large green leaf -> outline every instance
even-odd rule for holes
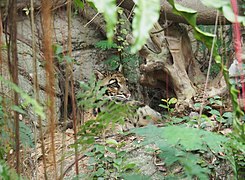
[[[154,143],[158,145],[159,146],[163,143],[171,146],[180,145],[184,148],[184,150],[190,151],[197,150],[202,150],[206,151],[210,149],[214,152],[220,152],[223,150],[222,147],[223,144],[229,140],[225,137],[212,132],[205,131],[201,129],[192,128],[188,127],[180,126],[171,126],[159,128],[152,126],[146,126],[148,127],[133,130],[135,133],[146,137],[145,141],[149,143]]]
[[[188,177],[188,179],[193,179],[193,177],[197,177],[200,179],[208,179],[207,173],[208,174],[211,172],[206,168],[201,167],[198,163],[200,161],[200,157],[197,155],[187,152],[183,151],[173,147],[167,146],[169,147],[159,146],[159,147],[162,151],[159,155],[159,157],[163,159],[167,166],[170,166],[177,162],[178,162],[184,166],[185,172]]]
[[[154,143],[161,150],[160,157],[163,158],[167,166],[170,166],[178,162],[184,166],[185,172],[189,179],[196,176],[200,179],[208,179],[208,176],[209,170],[201,167],[198,163],[201,158],[197,155],[190,153],[194,150],[210,151],[210,150],[214,153],[218,152],[223,151],[222,146],[228,139],[220,135],[202,130],[198,129],[190,128],[182,126],[171,126],[160,128],[155,127],[151,125],[144,128],[136,129],[132,131],[137,134],[141,135],[145,137],[144,142],[150,143]]]
[[[185,7],[179,4],[175,3],[175,5],[173,9],[173,11],[174,13],[179,15],[189,20],[187,21],[193,26],[197,25],[196,24],[196,22],[197,12],[195,10]]]
[[[233,11],[231,7],[230,0],[201,0],[202,3],[207,6],[210,7],[217,9],[218,9],[222,12],[226,19],[227,19],[231,22],[235,22],[235,16]],[[237,20],[239,23],[243,23],[244,26],[245,24],[245,17],[243,16],[237,16]]]
[[[223,13],[226,18],[227,19],[231,22],[235,22],[236,21],[234,12],[233,11],[230,5],[225,5],[227,6],[223,6],[222,11],[223,9]],[[245,17],[243,16],[237,16],[237,20],[239,23],[243,23],[244,26],[245,24]]]
[[[228,140],[223,136],[210,132],[199,129],[192,128],[186,127],[174,126],[170,126],[162,129],[162,132],[161,137],[165,139],[167,144],[173,144],[171,145],[179,144],[183,146],[185,150],[207,150],[207,146],[214,152],[218,152],[222,151],[222,149],[221,145]]]
[[[89,1],[93,3],[94,3],[95,7],[97,8],[98,12],[103,14],[106,22],[107,33],[107,37],[110,43],[112,40],[114,32],[114,28],[117,22],[117,10],[116,1],[114,0],[87,0]]]
[[[134,42],[131,49],[133,53],[134,53],[141,49],[141,48],[149,37],[149,32],[153,26],[153,24],[157,22],[159,17],[160,5],[160,0],[136,0],[134,1],[136,5],[136,6],[134,10],[135,16],[134,14],[133,22],[132,22]]]
[[[212,7],[216,9],[219,9],[226,5],[230,4],[230,0],[201,0],[201,1],[205,6]]]

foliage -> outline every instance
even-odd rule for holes
[[[116,49],[117,48],[117,44],[113,43],[110,43],[106,40],[100,40],[102,41],[98,41],[95,45],[96,48],[99,48],[103,50],[108,50],[114,48]]]
[[[5,134],[4,127],[4,123],[5,125],[4,120],[4,114],[2,104],[2,98],[0,95],[0,132],[1,136],[0,141],[0,160],[2,160],[5,154],[6,150],[6,148],[5,150],[6,146],[4,146],[3,137],[4,132]]]
[[[89,81],[89,82],[80,81],[80,86],[81,90],[77,95],[78,102],[78,106],[85,109],[86,110],[93,108],[101,107],[102,106],[108,102],[108,99],[103,99],[106,89],[106,87],[102,88],[104,87],[101,88],[101,83],[100,81],[96,82],[95,76],[93,75]]]
[[[13,140],[12,139],[12,135],[14,131],[14,126],[13,121],[12,121],[8,119],[12,119],[11,114],[7,112],[12,111],[17,111],[23,116],[26,114],[24,110],[20,107],[16,106],[11,106],[11,103],[9,99],[0,97],[0,160],[4,159],[5,156],[8,151],[12,148],[14,148]],[[20,130],[20,141],[24,147],[34,147],[34,138],[31,130],[29,126],[27,125],[22,121],[19,122]]]
[[[43,119],[45,118],[45,113],[44,115],[43,107],[39,105],[39,104],[36,100],[32,98],[21,89],[15,84],[7,80],[5,80],[1,75],[0,77],[0,81],[1,81],[6,85],[7,85],[16,92],[20,94],[20,96],[24,99],[24,103],[22,104],[23,106],[32,105],[32,106],[34,110],[37,114],[38,115]]]
[[[96,82],[95,83],[94,76],[88,83],[80,82],[81,87],[81,91],[77,94],[78,101],[78,105],[84,110],[90,110],[92,109],[98,113],[94,118],[84,123],[81,127],[79,133],[81,136],[78,142],[82,144],[90,144],[94,143],[96,136],[104,135],[107,131],[111,129],[115,129],[116,124],[121,124],[122,127],[126,118],[132,117],[135,112],[135,108],[127,103],[119,102],[115,99],[114,100],[109,98],[104,95],[107,87],[101,87],[100,81]]]
[[[134,1],[136,6],[134,10],[135,15],[133,19],[132,26],[133,30],[132,32],[134,39],[135,37],[134,42],[132,46],[132,52],[135,53],[139,50],[140,50],[143,45],[144,45],[146,41],[149,37],[149,32],[152,28],[155,22],[157,22],[159,17],[160,5],[160,1],[158,0],[145,1],[141,0],[136,0]]]
[[[127,174],[123,175],[123,178],[126,180],[150,180],[151,179],[150,176],[135,174]]]
[[[14,170],[10,169],[6,164],[6,163],[0,160],[0,179],[5,180],[9,180],[13,179],[17,180],[21,180],[22,178],[17,175]]]
[[[218,55],[218,51],[217,46],[214,46],[213,52],[216,62],[222,70],[226,81],[230,90],[230,94],[232,95],[232,102],[234,109],[233,124],[234,130],[233,137],[230,139],[240,143],[244,144],[245,140],[244,134],[245,128],[244,124],[241,124],[240,119],[243,114],[238,105],[237,100],[237,92],[233,86],[229,82],[227,70],[221,61],[221,57]],[[173,133],[179,134],[178,141],[171,140],[171,142],[179,143],[179,137],[183,136],[187,139],[190,139],[196,142],[193,138],[189,137],[197,134],[201,143],[197,144],[197,150],[203,150],[207,151],[209,150],[204,148],[203,143],[204,143],[206,147],[206,143],[212,151],[214,147],[210,145],[208,141],[212,142],[212,138],[217,137],[214,133],[203,134],[201,130],[188,129],[181,127],[173,127],[169,126],[168,128],[172,131],[168,131],[165,129],[160,132],[152,130],[153,128],[149,130],[149,134],[155,134],[152,132],[158,132],[160,135],[162,131],[164,136],[166,136],[164,140],[171,137],[178,139]],[[194,29],[194,34],[196,39],[202,41],[210,50],[213,43],[214,35],[206,32],[201,31],[201,29],[197,27],[196,22],[197,13],[193,10],[182,6],[176,3],[172,0],[169,0],[169,2],[173,7],[173,12],[185,18]],[[138,28],[141,30],[146,27],[141,25],[145,22],[144,18],[149,18],[144,15],[148,14],[147,10],[152,11],[151,7],[152,4],[157,6],[159,3],[153,3],[150,1],[135,1],[136,5],[135,12],[135,17],[133,21],[133,36],[134,34],[135,41],[138,46],[133,46],[133,52],[141,48],[145,41],[140,41],[148,36],[148,27],[146,30],[147,32],[142,32],[143,36],[139,36],[139,42],[136,36],[140,35],[141,32],[137,30],[135,33],[134,29]],[[183,142],[186,142],[182,140],[182,145],[180,142],[180,147],[170,150],[169,153],[176,152],[172,157],[176,157],[179,162],[183,164],[186,168],[186,172],[187,176],[191,177],[196,176],[200,178],[207,178],[207,172],[198,167],[197,162],[197,158],[190,155],[192,164],[193,166],[189,167],[177,154],[183,154],[187,155],[186,149],[189,145],[191,147],[192,144],[188,144],[184,146]],[[214,4],[213,1],[207,0],[201,0],[206,5],[211,6],[222,11],[226,18],[230,20],[230,21],[234,21],[234,13],[232,12],[230,3],[228,0],[224,1],[216,0]],[[219,111],[206,107],[209,111],[209,113],[218,117],[219,121],[222,122],[224,118],[230,119],[230,114],[226,114],[223,119]],[[161,141],[162,146],[162,150],[166,149],[169,145],[164,146],[165,141]],[[217,138],[216,143],[220,144],[224,142],[222,142],[221,138]],[[239,17],[238,21],[244,23],[244,17]],[[149,140],[154,141],[159,142],[151,136]],[[146,3],[151,3],[151,6],[145,8]],[[187,170],[195,169],[195,173]],[[202,142],[201,136],[205,137]],[[170,134],[170,136],[167,136],[166,132]],[[142,7],[143,11],[139,11]],[[172,144],[172,146],[176,146],[176,144]],[[152,7],[156,10],[158,8]],[[167,105],[165,108],[169,109]],[[203,116],[204,120],[207,118]],[[180,134],[175,132],[181,132]],[[154,16],[154,13],[151,14]],[[159,16],[155,16],[155,18]],[[145,136],[145,130],[144,133]]]
[[[235,138],[231,138],[227,145],[226,144],[227,149],[226,147],[227,160],[228,158],[230,162],[231,162],[234,174],[237,179],[243,179],[244,177],[245,160],[244,156],[245,152],[245,145],[243,144]]]
[[[160,0],[142,1],[144,0],[137,0],[133,2],[135,2],[136,6],[134,10],[135,15],[133,19],[132,27],[133,29],[134,43],[133,43],[131,51],[134,53],[141,49],[142,45],[145,44],[146,41],[149,36],[149,32],[153,26],[153,24],[157,21],[159,17],[160,5]],[[98,1],[94,0],[88,0],[89,2],[93,2],[99,13],[101,13],[104,15],[106,23],[107,23],[107,36],[109,40],[109,42],[112,42],[112,38],[114,33],[113,31],[115,26],[116,26],[117,20],[117,9],[116,5],[115,0]]]
[[[128,43],[126,39],[126,34],[127,36],[129,32],[128,32],[126,24],[126,19],[122,17],[124,17],[124,12],[122,8],[119,8],[118,11],[118,17],[119,17],[116,27],[115,32],[117,44],[117,47],[119,52],[123,52],[126,46],[127,48],[129,44]]]
[[[223,103],[220,96],[215,96],[211,98],[209,98],[209,105],[205,105],[204,108],[204,110],[207,112],[205,113],[214,118],[215,118],[215,122],[216,121],[223,124],[225,126],[230,127],[232,124],[233,115],[232,112],[226,112],[222,114],[221,112],[211,107],[216,105],[221,106],[224,104]],[[204,115],[202,115],[201,118],[197,117],[194,117],[195,120],[199,121],[199,127],[204,128],[206,123],[205,122],[209,121],[209,124],[213,124],[212,123],[208,117]],[[200,108],[201,106],[200,102],[199,103],[194,104],[195,109],[196,108]],[[202,126],[203,124],[204,126],[204,127]]]
[[[203,4],[207,5],[205,6],[213,7],[213,8],[221,10],[226,18],[231,22],[235,22],[235,16],[233,11],[229,0],[216,0],[216,2],[215,2],[212,0],[201,0]],[[244,26],[245,24],[245,17],[243,16],[237,16],[238,20],[239,23],[243,23]]]
[[[218,54],[217,48],[216,45],[213,49],[213,55],[217,64],[219,65],[222,70],[224,77],[230,91],[233,108],[233,114],[234,112],[233,121],[233,138],[234,138],[239,142],[245,144],[245,123],[241,123],[241,117],[243,116],[243,112],[240,109],[237,100],[238,95],[237,97],[238,92],[229,80],[228,70],[227,69],[224,65],[221,60],[221,58]],[[213,38],[212,35],[203,32],[198,29],[196,25],[196,12],[188,9],[182,8],[181,6],[174,4],[174,1],[170,0],[169,1],[172,6],[173,6],[174,12],[184,17],[190,24],[194,29],[195,31],[195,35],[196,39],[201,41],[205,43],[206,46],[211,50]],[[222,3],[218,0],[216,4],[208,0],[204,3],[210,2],[209,4],[213,6],[215,4],[216,9],[218,5],[224,14],[226,16],[225,17],[234,22],[234,14],[231,10],[231,7],[230,2],[226,1]],[[239,16],[238,21],[244,23],[244,17],[240,18]],[[227,14],[226,12],[227,9]]]
[[[164,108],[165,109],[170,113],[172,113],[174,110],[174,108],[171,108],[171,105],[173,105],[177,103],[177,99],[175,98],[169,98],[171,99],[167,98],[169,99],[161,99],[161,101],[162,101],[166,104],[160,104],[159,106]]]
[[[158,128],[154,126],[149,126],[147,127],[133,130],[133,132],[137,134],[145,137],[143,144],[153,143],[159,147],[161,152],[159,157],[163,158],[167,166],[172,166],[177,163],[179,163],[183,166],[185,170],[185,174],[182,178],[186,177],[190,178],[197,177],[201,179],[208,179],[208,174],[210,173],[208,169],[202,167],[199,163],[202,159],[197,155],[192,153],[192,151],[209,152],[215,153],[217,156],[219,152],[224,152],[223,144],[229,141],[228,139],[220,135],[199,129],[192,128],[181,126],[169,126],[161,128]]]
[[[120,150],[125,144],[124,143],[120,143],[113,139],[108,139],[100,144],[96,143],[96,137],[105,137],[106,132],[112,129],[116,129],[117,124],[123,126],[125,118],[132,116],[134,111],[132,109],[133,107],[121,102],[117,102],[112,99],[108,99],[105,95],[106,87],[102,87],[100,81],[96,82],[93,76],[88,83],[80,82],[81,90],[77,95],[78,101],[78,105],[84,110],[89,110],[93,109],[97,113],[96,117],[92,118],[83,124],[80,128],[78,133],[79,137],[76,143],[82,145],[83,149],[84,148],[92,147],[92,150],[84,154],[90,158],[88,164],[88,168],[91,172],[88,176],[84,175],[83,178],[90,178],[88,179],[94,178],[98,179],[102,178],[107,179],[111,178],[116,179],[121,177],[127,171],[135,168],[135,164],[126,162],[126,151]],[[116,131],[110,132],[112,133]]]
[[[117,12],[116,1],[114,0],[88,0],[88,1],[93,3],[97,9],[99,13],[103,13],[106,23],[107,35],[109,42],[112,42],[112,38],[114,33],[114,28],[117,22]]]
[[[120,46],[113,43],[112,45],[106,41],[98,41],[95,46],[103,50],[111,50],[116,49],[121,51],[121,56],[117,55],[111,55],[104,61],[102,62],[106,65],[106,69],[109,71],[117,71],[122,64],[124,70],[124,72],[123,70],[125,76],[129,81],[129,83],[138,83],[138,76],[136,72],[135,74],[135,71],[139,66],[141,60],[139,56],[136,54],[130,54],[131,48],[124,44]]]
[[[59,44],[54,44],[52,48],[53,48],[55,56],[55,57],[61,65],[63,62],[71,63],[74,62],[74,58],[73,60],[69,55],[65,55],[64,50]]]
[[[23,146],[28,147],[29,147],[33,148],[34,146],[34,138],[31,128],[23,122],[22,121],[19,122],[20,124],[19,123],[20,127],[20,142],[21,142]]]
[[[122,177],[122,174],[126,172],[135,168],[135,164],[133,163],[129,163],[126,161],[126,157],[125,157],[127,152],[119,149],[125,145],[124,143],[120,143],[113,139],[107,139],[105,145],[99,144],[95,144],[93,147],[92,151],[85,153],[86,156],[90,157],[88,164],[88,168],[91,172],[89,176],[94,179],[94,178],[99,179],[101,178],[106,179],[117,179]]]

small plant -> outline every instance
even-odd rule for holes
[[[68,63],[75,62],[74,59],[73,60],[70,56],[66,55],[65,56],[64,49],[58,44],[54,44],[53,47],[54,52],[55,56],[55,57],[58,61],[58,62],[62,64],[64,61]]]
[[[122,18],[125,16],[123,16],[124,12],[122,8],[118,8],[117,13],[118,11],[118,16],[119,18],[117,22],[115,32],[117,44],[117,48],[119,52],[123,52],[125,48],[129,46],[129,45],[126,39],[126,35],[130,34],[129,33],[126,27],[126,18]]]
[[[215,96],[211,98],[209,98],[209,101],[210,105],[216,105],[223,106],[223,104],[222,100],[220,96]]]
[[[0,161],[0,179],[3,180],[9,180],[14,179],[19,180],[24,179],[18,175],[17,175],[15,171],[9,167],[8,166],[6,163],[1,160]]]
[[[158,106],[162,107],[167,110],[167,111],[170,115],[174,110],[174,108],[170,107],[173,105],[177,103],[177,99],[173,97],[174,98],[162,99],[160,100],[162,101],[166,104],[161,104]]]
[[[95,45],[96,48],[101,48],[99,49],[105,50],[116,49],[117,48],[117,44],[108,42],[107,40],[100,40],[102,41],[98,41]]]
[[[133,130],[133,132],[137,134],[145,137],[143,143],[144,145],[152,143],[159,147],[160,153],[159,155],[164,161],[170,170],[180,165],[183,167],[183,171],[180,172],[173,175],[175,179],[191,179],[195,178],[202,179],[209,179],[208,176],[212,171],[207,167],[213,165],[207,161],[200,156],[200,154],[213,154],[217,158],[219,152],[224,152],[223,144],[228,142],[228,138],[214,133],[205,131],[201,129],[197,129],[188,127],[183,126],[170,126],[159,128],[154,126],[150,126],[143,128]],[[198,151],[200,153],[194,153]]]
[[[105,145],[99,144],[95,144],[92,151],[85,154],[90,158],[88,164],[88,168],[91,172],[89,178],[94,179],[120,179],[124,173],[130,170],[132,170],[136,168],[134,163],[128,163],[125,156],[127,152],[123,150],[119,150],[125,145],[124,143],[120,143],[113,139],[107,139]]]

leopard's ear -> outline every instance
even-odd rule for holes
[[[105,77],[100,71],[96,70],[94,70],[94,75],[95,73],[96,80],[101,80]]]

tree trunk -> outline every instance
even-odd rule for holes
[[[206,6],[203,4],[202,4],[200,0],[182,0],[180,1],[174,1],[177,3],[185,7],[187,7],[197,11],[198,14],[197,19],[197,24],[207,25],[211,25],[215,24],[215,22],[216,14],[217,10]],[[163,25],[165,21],[168,20],[180,23],[187,23],[185,19],[179,15],[173,14],[172,10],[172,6],[165,0],[161,0],[161,10],[159,22]],[[122,7],[130,11],[133,9],[134,5],[134,4],[133,0],[124,0],[123,3],[121,3],[121,7]],[[219,15],[221,19],[225,19],[223,15]],[[227,21],[221,21],[228,24],[231,22]],[[121,1],[122,0],[117,0],[118,3],[120,3]]]
[[[159,32],[162,28],[157,22],[151,32],[150,38],[147,43],[140,52],[140,54],[146,61],[146,63],[141,65],[140,69],[142,74],[140,79],[140,83],[145,86],[155,87],[164,89],[168,85],[168,88],[173,90],[177,98],[179,103],[189,104],[192,98],[196,93],[196,89],[193,83],[197,77],[203,81],[204,77],[199,68],[195,65],[190,40],[186,31],[185,28],[177,24],[173,24],[168,27],[165,32],[161,31]],[[168,76],[170,80],[169,83],[166,82]],[[192,78],[188,77],[191,75]],[[195,74],[195,77],[192,75]]]

